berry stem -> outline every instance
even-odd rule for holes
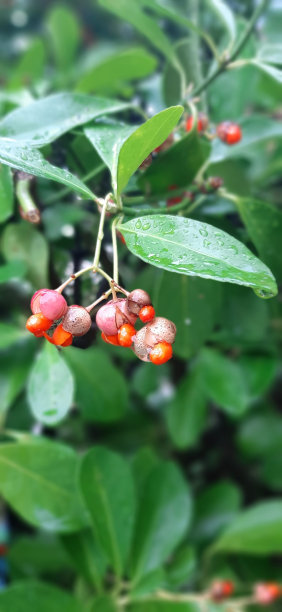
[[[93,262],[93,270],[96,271],[99,265],[100,257],[102,242],[104,235],[104,228],[105,218],[107,207],[108,201],[112,194],[108,194],[102,203],[102,208],[101,212],[97,238],[95,252]],[[101,205],[101,200],[99,202]]]
[[[30,186],[32,177],[29,178],[25,178],[17,180],[16,191],[16,195],[19,202],[21,208],[24,214],[26,219],[33,223],[40,223],[40,212],[33,199],[30,193]]]
[[[113,257],[113,278],[116,284],[119,280],[118,259],[118,251],[117,244],[116,227],[121,218],[118,215],[114,220],[112,224],[112,237]]]
[[[97,305],[102,301],[106,300],[109,295],[110,295],[112,291],[110,288],[108,291],[103,293],[102,296],[101,296],[93,302],[93,303],[86,307],[86,310],[89,312]]]
[[[155,214],[172,214],[181,211],[185,210],[190,202],[191,204],[191,200],[189,197],[185,197],[180,203],[173,206],[162,208],[149,208],[137,209],[129,207],[124,207],[123,210],[128,216],[142,215],[140,216]],[[193,210],[199,206],[204,200],[206,196],[200,196],[197,201],[192,204],[190,208],[188,208],[187,212]],[[171,197],[171,191],[170,194]]]

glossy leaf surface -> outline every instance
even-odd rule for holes
[[[67,592],[58,588],[42,582],[30,581],[20,581],[4,590],[0,592],[0,606],[1,612],[8,612],[13,610],[15,612],[29,612],[33,609],[40,609],[40,612],[66,612],[81,612],[81,606],[79,602]]]
[[[176,394],[169,404],[166,410],[166,419],[169,433],[174,443],[177,448],[188,448],[194,445],[198,440],[200,434],[205,426],[206,412],[206,398],[200,371],[198,368],[194,373],[190,373],[182,382],[178,387]]]
[[[0,165],[0,223],[4,221],[10,217],[13,213],[13,185],[12,174],[10,168],[4,165]]]

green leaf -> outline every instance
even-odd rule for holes
[[[256,60],[252,60],[250,63],[257,68],[268,75],[280,84],[282,84],[282,70],[277,69],[277,68],[265,62],[260,61]]]
[[[247,229],[248,233],[258,252],[261,258],[270,268],[278,281],[282,282],[282,258],[281,249],[282,215],[281,211],[268,203],[250,198],[237,198],[237,204],[241,218]]]
[[[11,280],[17,280],[21,279],[25,276],[26,270],[26,266],[24,262],[16,260],[6,264],[0,266],[0,284],[9,282]]]
[[[278,371],[278,360],[270,355],[243,355],[239,361],[240,366],[242,369],[247,386],[250,401],[255,401],[262,397],[273,383]]]
[[[4,165],[0,165],[0,223],[7,220],[13,213],[13,185],[12,174],[10,168]]]
[[[204,383],[206,391],[211,400],[231,416],[235,417],[239,417],[245,412],[248,406],[248,396],[246,382],[243,376],[242,370],[236,362],[222,355],[214,349],[203,349],[201,357],[201,361]]]
[[[118,4],[116,0],[99,0],[99,3],[102,7],[111,12],[121,19],[131,24],[144,36],[149,39],[151,45],[155,46],[166,58],[174,58],[174,49],[170,42],[164,33],[162,28],[158,26],[156,22],[143,11],[139,3],[134,3],[130,0],[119,0]]]
[[[237,517],[241,504],[241,493],[238,487],[231,482],[222,480],[208,487],[201,493],[196,501],[195,510],[195,521],[193,525],[193,537],[198,541],[204,541],[213,539],[221,531],[229,525]]]
[[[19,330],[10,328],[8,324],[1,323],[0,326],[0,348],[6,336],[6,342],[8,342],[9,332],[11,344],[9,348],[0,352],[0,393],[1,399],[0,414],[5,412],[12,404],[19,394],[24,386],[31,366],[36,346],[35,338],[25,338],[25,341],[18,342],[19,336],[16,337],[16,334],[23,333]],[[15,346],[15,340],[17,343]]]
[[[210,152],[210,145],[201,141],[196,130],[192,130],[159,156],[154,162],[142,175],[139,180],[140,187],[147,193],[162,193],[169,190],[172,185],[177,185],[177,187],[186,187],[192,182],[200,168],[201,168],[208,157]]]
[[[14,540],[9,548],[7,557],[11,570],[12,578],[20,575],[22,577],[33,578],[46,575],[51,576],[56,579],[59,571],[66,570],[71,570],[73,567],[58,538],[46,532],[42,532],[35,535],[21,535]]]
[[[124,82],[140,79],[150,74],[155,70],[157,63],[156,59],[144,49],[136,47],[122,50],[111,55],[102,60],[98,57],[98,62],[94,60],[89,70],[81,77],[76,85],[76,90],[85,93],[100,92],[104,93],[114,91]]]
[[[163,75],[163,81],[162,86],[164,99],[167,106],[177,104],[182,98],[182,89],[183,85],[180,73],[175,64],[167,61],[164,68]],[[177,42],[175,46],[175,51],[185,76],[185,89],[192,83],[195,85],[195,65],[193,53],[193,42],[190,38],[186,38]]]
[[[23,145],[28,145],[39,148],[46,144],[50,143],[77,126],[82,125],[99,116],[119,112],[127,109],[131,104],[114,100],[95,97],[77,93],[57,93],[35,101],[30,104],[15,110],[10,113],[0,121],[0,136],[8,140],[7,147],[11,144],[11,140],[20,146]],[[3,141],[0,146],[4,146],[5,142]]]
[[[221,319],[222,291],[222,285],[218,283],[197,277],[190,277],[162,271],[151,268],[153,273],[152,299],[156,310],[166,317],[174,322],[177,328],[177,333],[175,343],[173,348],[176,355],[184,359],[187,359],[197,352],[210,336],[216,323]],[[171,300],[171,295],[177,296],[177,300]]]
[[[12,72],[8,85],[9,90],[16,90],[16,91],[22,87],[30,86],[42,77],[46,61],[46,54],[43,41],[39,38],[33,38],[28,48],[22,55],[18,64]]]
[[[236,25],[235,18],[233,12],[226,3],[221,0],[208,0],[208,3],[214,12],[222,23],[225,29],[229,36],[230,41],[229,50],[236,39]]]
[[[152,593],[159,589],[165,585],[165,573],[163,568],[158,568],[142,577],[140,581],[132,588],[131,593],[132,599],[139,599],[150,593]]]
[[[80,470],[80,483],[81,491],[90,514],[93,526],[94,532],[112,567],[118,575],[122,574],[128,555],[132,537],[135,514],[135,495],[132,475],[127,463],[121,456],[105,448],[97,446],[86,454],[82,460]]]
[[[136,603],[131,606],[131,612],[200,612],[199,608],[197,604],[175,601],[149,601],[147,602],[142,602]]]
[[[61,421],[67,414],[73,402],[74,384],[72,373],[57,349],[46,341],[34,364],[29,377],[27,390],[29,403],[34,416],[38,421],[47,425],[55,425]]]
[[[274,452],[280,452],[282,436],[282,418],[278,413],[268,410],[266,414],[251,415],[248,419],[243,421],[239,430],[237,438],[238,447],[241,453],[246,457],[251,460],[259,458],[267,457]]]
[[[258,503],[242,512],[214,544],[212,548],[212,552],[221,552],[262,555],[267,555],[277,553],[281,553],[282,549],[282,501],[278,499],[277,500]]]
[[[79,407],[81,408],[83,417],[87,420],[97,422],[108,423],[116,421],[123,417],[128,405],[128,387],[126,381],[123,376],[119,371],[111,362],[105,351],[95,348],[84,351],[71,347],[65,354],[66,359],[70,366],[75,378],[76,388],[76,400]],[[111,383],[109,386],[109,379]]]
[[[72,449],[60,444],[41,439],[35,438],[28,442],[22,443],[10,443],[2,444],[0,448],[0,491],[2,496],[21,517],[32,525],[54,532],[69,532],[81,529],[86,523],[85,513],[79,501],[75,478],[77,466],[77,457]]]
[[[280,43],[266,43],[259,47],[258,54],[258,58],[264,62],[272,64],[282,65],[282,44]]]
[[[166,569],[166,581],[168,584],[170,589],[174,589],[186,584],[193,575],[195,571],[196,567],[196,563],[195,552],[193,548],[185,544],[178,550],[169,564]]]
[[[28,146],[23,145],[19,146],[16,141],[0,138],[0,161],[4,164],[31,174],[36,176],[55,181],[67,186],[72,190],[89,199],[94,198],[91,190],[78,178],[67,170],[54,166],[44,159],[40,152]]]
[[[27,337],[26,330],[16,326],[8,323],[0,322],[0,350],[6,349],[20,340]]]
[[[167,407],[166,412],[166,420],[169,433],[176,447],[181,449],[188,448],[196,444],[205,426],[206,416],[206,398],[201,376],[200,368],[196,366],[195,371],[187,375],[177,388],[176,394]]]
[[[27,580],[18,582],[0,591],[0,606],[1,612],[29,612],[32,610],[40,610],[40,612],[63,612],[82,612],[81,604],[75,598],[65,591],[58,589],[58,588],[42,582],[30,581]]]
[[[118,612],[118,607],[116,603],[113,598],[109,595],[101,595],[100,597],[96,598],[95,599],[93,604],[94,605],[90,607],[89,612]]]
[[[24,222],[16,224],[10,223],[5,229],[2,236],[1,250],[4,257],[8,262],[21,262],[27,267],[27,275],[35,287],[48,285],[48,277],[47,273],[48,259],[48,249],[46,241],[43,235],[34,227]]]
[[[54,55],[57,67],[62,71],[70,68],[75,57],[79,43],[80,37],[80,28],[75,14],[68,6],[61,4],[63,5],[56,5],[51,9],[46,22],[52,46],[52,50]]]
[[[78,572],[90,585],[94,585],[98,592],[101,592],[103,578],[106,570],[106,562],[105,558],[93,537],[92,531],[89,529],[86,530],[82,530],[76,533],[62,534],[60,538],[62,543],[69,555]]]
[[[132,553],[132,559],[134,583],[138,582],[142,577],[156,569],[168,558],[183,537],[188,527],[191,517],[191,499],[187,484],[177,466],[170,462],[164,462],[150,472],[139,507]]]
[[[151,215],[131,220],[119,227],[129,250],[146,262],[161,268],[183,274],[199,276],[225,282],[229,282],[252,287],[262,297],[272,297],[277,291],[275,280],[269,269],[259,260],[239,241],[221,230],[208,224],[186,218],[163,215]]]

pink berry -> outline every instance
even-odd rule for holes
[[[39,301],[41,296],[45,293],[49,291],[49,289],[44,288],[34,292],[36,293],[32,296],[30,305],[32,313],[34,314],[38,314],[40,312],[40,308]]]
[[[128,323],[134,325],[137,319],[137,316],[129,311],[127,305],[127,301],[124,297],[116,300],[111,300],[106,304],[99,309],[96,316],[96,323],[100,330],[107,336],[112,336],[117,334],[119,329],[123,324]]]
[[[68,307],[65,298],[61,294],[54,290],[49,290],[40,295],[39,301],[40,311],[48,318],[52,320],[56,320],[61,318],[66,312]]]

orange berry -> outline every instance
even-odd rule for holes
[[[210,591],[210,595],[214,602],[215,601],[221,601],[229,597],[233,594],[234,590],[234,585],[232,581],[224,580],[215,580],[211,586]]]
[[[218,138],[228,145],[232,145],[238,143],[242,137],[242,133],[239,125],[233,122],[229,121],[221,122],[217,127],[217,134]]]
[[[277,599],[281,596],[281,589],[278,584],[274,583],[257,583],[254,588],[254,595],[257,602],[263,605],[266,605],[271,603]]]
[[[139,313],[139,317],[142,322],[145,323],[146,323],[153,320],[155,316],[155,311],[152,305],[147,305],[147,306],[142,307]]]
[[[156,365],[160,365],[165,363],[172,358],[173,352],[171,344],[167,342],[158,342],[153,348],[150,353],[150,360],[152,363]]]
[[[104,342],[114,345],[119,346],[118,335],[118,334],[106,336],[104,332],[102,332],[101,337],[102,338]]]
[[[56,328],[52,337],[53,343],[58,346],[66,347],[72,344],[73,338],[72,334],[69,332],[63,329],[62,324],[60,324]]]
[[[119,328],[118,333],[118,339],[119,345],[125,347],[129,347],[131,346],[133,341],[133,337],[136,335],[136,331],[133,325],[129,324],[124,324]]]
[[[50,343],[54,345],[56,343],[52,340],[54,339],[45,332],[43,332],[43,335],[46,340]]]
[[[47,318],[41,313],[38,313],[31,315],[28,319],[26,323],[26,328],[37,337],[41,337],[43,334],[43,332],[48,330],[52,325],[53,321]]]

